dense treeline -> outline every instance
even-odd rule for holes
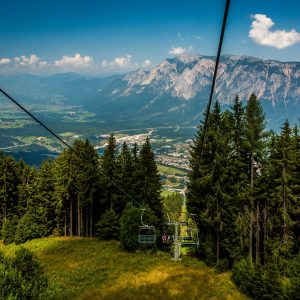
[[[136,207],[140,204],[149,208],[159,220],[162,215],[162,207],[160,195],[161,185],[160,179],[149,139],[146,140],[139,151],[137,144],[130,150],[125,142],[121,149],[117,148],[115,139],[112,135],[109,139],[103,156],[99,157],[96,151],[88,141],[76,140],[73,146],[74,151],[69,149],[62,152],[55,160],[45,160],[39,169],[27,165],[22,161],[17,162],[11,157],[0,154],[0,218],[1,238],[5,243],[22,243],[30,239],[53,235],[78,236],[94,236],[97,232],[99,236],[114,238],[118,237],[119,220],[128,202],[133,202]],[[117,186],[121,187],[126,193],[122,192]],[[116,226],[112,227],[114,219]],[[115,229],[109,231],[110,226]]]
[[[227,268],[245,258],[249,269],[261,270],[261,274],[266,274],[264,269],[271,264],[284,277],[287,273],[293,256],[299,254],[300,246],[300,140],[298,127],[291,128],[287,120],[284,124],[280,133],[269,132],[265,130],[266,123],[264,114],[260,103],[255,95],[251,96],[245,107],[236,96],[232,109],[221,112],[219,104],[216,103],[209,117],[208,131],[205,140],[203,151],[201,156],[201,141],[204,127],[201,123],[191,151],[191,171],[189,175],[188,192],[188,208],[191,213],[196,213],[200,237],[200,254],[209,264],[216,264],[221,268]],[[260,282],[268,275],[262,275],[256,282]],[[253,263],[263,269],[253,269]],[[244,277],[245,281],[251,282],[250,277]],[[249,290],[253,289],[252,285]]]

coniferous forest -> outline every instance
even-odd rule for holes
[[[291,127],[286,119],[279,133],[266,130],[266,119],[260,103],[254,94],[244,106],[237,96],[229,110],[222,111],[217,101],[210,114],[203,149],[201,145],[204,126],[200,123],[191,151],[187,190],[187,205],[189,213],[194,213],[199,233],[199,245],[197,256],[220,271],[232,270],[232,278],[243,293],[255,299],[300,299],[300,254],[300,139],[298,126]],[[72,149],[64,150],[56,159],[44,161],[40,168],[31,167],[4,154],[0,154],[0,218],[1,238],[5,244],[13,243],[20,244],[32,239],[48,236],[63,236],[98,237],[102,239],[119,239],[125,250],[134,251],[139,247],[137,238],[140,221],[140,205],[147,208],[144,221],[156,226],[159,246],[161,230],[166,220],[161,195],[161,181],[148,137],[140,149],[136,145],[130,149],[125,142],[119,150],[112,134],[108,141],[104,154],[100,157],[88,140],[75,140]],[[180,213],[180,199],[173,198]],[[166,200],[171,205],[172,197]]]
[[[199,256],[208,263],[216,266],[221,270],[233,268],[233,280],[243,292],[255,299],[280,299],[284,298],[299,299],[300,276],[299,267],[300,257],[299,253],[300,247],[300,143],[299,130],[297,126],[291,128],[288,121],[285,121],[279,134],[266,130],[266,120],[260,103],[255,95],[252,96],[244,107],[237,96],[230,110],[221,112],[220,105],[216,103],[209,117],[208,130],[201,155],[201,143],[203,131],[203,125],[199,126],[198,132],[191,150],[191,171],[189,175],[188,190],[188,208],[190,212],[196,214],[200,237]],[[291,281],[284,285],[282,280],[294,275],[292,292],[288,289]]]

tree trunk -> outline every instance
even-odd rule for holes
[[[257,224],[256,233],[256,263],[259,264],[260,262],[260,210],[259,201],[257,201],[256,216],[256,226]]]
[[[252,242],[253,234],[253,213],[251,209],[250,216],[250,222],[249,227],[250,225],[249,236],[249,253],[248,255],[251,262],[252,260],[253,256],[252,252],[253,250],[252,251],[253,246]]]
[[[78,222],[77,227],[77,235],[80,236],[81,236],[81,223],[80,225],[81,220],[80,209],[79,205],[77,204],[78,205],[77,208],[77,221],[78,219],[77,224]]]
[[[85,208],[85,236],[88,237],[89,235],[89,213],[87,205]]]
[[[264,232],[263,241],[263,263],[265,263],[266,252],[266,248],[267,232],[267,204],[265,199],[264,213],[263,211],[264,217],[264,221],[263,228]]]
[[[89,209],[90,217],[90,237],[93,237],[93,212],[92,207],[92,203],[91,201]]]
[[[70,227],[69,225],[70,236],[72,237],[73,235],[73,201],[74,200],[70,199],[70,212],[69,223]]]
[[[66,238],[67,234],[67,215],[66,210],[65,208],[64,215],[64,235]]]
[[[251,154],[250,172],[250,182],[251,190],[253,189],[254,183],[254,160],[253,151]]]
[[[217,246],[216,244],[217,248],[216,250],[217,254],[216,252],[217,260],[217,264],[219,264],[220,252],[220,238],[219,229],[217,229]]]
[[[83,210],[84,209],[80,208],[80,223],[81,227],[80,225],[81,233],[80,237],[81,235],[82,237],[84,233],[83,226],[84,225],[83,218]]]

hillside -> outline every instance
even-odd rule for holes
[[[46,238],[27,242],[24,246],[36,253],[40,260],[50,280],[51,286],[55,288],[54,299],[158,299],[248,299],[240,294],[232,282],[228,273],[218,274],[194,258],[186,258],[182,261],[175,263],[170,260],[170,254],[161,252],[155,254],[141,253],[128,253],[121,250],[118,242],[100,242],[96,239],[78,238]],[[12,254],[18,246],[13,245],[7,246],[0,245],[0,249],[8,254]]]

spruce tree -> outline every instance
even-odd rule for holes
[[[256,262],[260,262],[260,245],[261,223],[261,212],[260,201],[255,201],[254,197],[253,197],[255,180],[259,175],[259,170],[262,166],[263,158],[263,153],[265,146],[265,140],[264,142],[265,134],[265,117],[260,103],[256,96],[252,94],[249,99],[246,108],[246,148],[248,157],[249,167],[248,167],[250,186],[251,189],[250,194],[250,200],[248,206],[250,212],[249,235],[249,258],[252,259],[253,257],[253,236],[254,222],[256,227],[255,238],[255,252]]]
[[[119,169],[117,158],[117,151],[116,140],[114,136],[115,135],[111,135],[109,139],[103,155],[101,158],[101,171],[104,176],[101,179],[104,190],[103,200],[103,205],[106,209],[104,210],[111,209],[119,210],[117,208],[120,196],[120,191],[113,183],[118,181]]]
[[[157,217],[161,220],[162,218],[162,199],[160,194],[162,186],[161,185],[160,174],[159,176],[157,165],[155,161],[154,154],[150,142],[149,137],[147,137],[146,140],[141,149],[139,159],[137,164],[138,184],[138,199],[139,203],[147,204]]]

